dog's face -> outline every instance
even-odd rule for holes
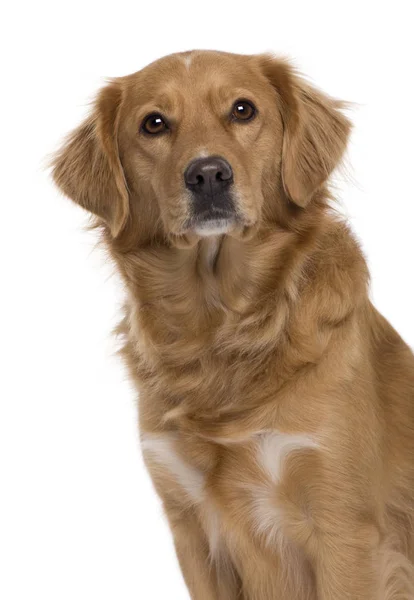
[[[72,136],[55,161],[54,178],[65,193],[106,222],[115,238],[126,228],[143,227],[153,235],[158,231],[173,240],[190,239],[225,233],[240,236],[255,230],[265,221],[275,219],[282,208],[290,203],[305,207],[316,191],[325,181],[343,154],[350,125],[339,111],[337,103],[313,89],[297,77],[286,63],[267,56],[244,56],[215,52],[195,51],[166,57],[130,76],[113,80],[98,96],[94,113]]]
[[[158,203],[163,223],[167,232],[179,235],[190,231],[202,235],[227,232],[237,228],[251,227],[258,222],[263,202],[262,181],[264,176],[276,171],[282,150],[283,128],[281,114],[277,105],[275,91],[254,60],[248,57],[206,52],[195,52],[168,57],[157,62],[131,77],[120,114],[119,147],[127,179],[137,191]]]

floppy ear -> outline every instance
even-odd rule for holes
[[[117,236],[125,224],[129,211],[129,197],[118,151],[117,137],[119,108],[122,100],[122,90],[118,82],[114,81],[100,92],[95,102],[93,112],[80,127],[71,134],[53,160],[53,178],[58,187],[71,199],[106,222],[113,236]]]
[[[340,109],[344,108],[345,104],[333,99],[314,88],[296,75],[293,69],[287,62],[265,56],[262,63],[264,72],[278,93],[282,103],[282,115],[284,126],[284,134],[282,156],[282,179],[285,192],[294,203],[304,208],[316,191],[324,184],[343,156],[351,128],[351,123],[342,113]]]

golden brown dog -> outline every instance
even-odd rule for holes
[[[145,459],[169,519],[180,564],[193,600],[403,600],[414,599],[414,359],[410,350],[368,299],[368,272],[361,250],[347,227],[329,206],[328,177],[341,160],[351,127],[339,104],[301,80],[286,62],[267,56],[242,56],[216,52],[196,51],[169,56],[130,76],[115,79],[99,93],[92,116],[72,134],[54,161],[54,181],[70,198],[92,212],[129,291],[121,331],[125,338],[124,356],[139,391],[142,443]]]

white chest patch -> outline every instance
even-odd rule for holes
[[[261,485],[252,485],[250,491],[252,502],[252,510],[251,514],[256,532],[269,545],[283,546],[283,512],[277,502],[276,488],[283,475],[283,464],[288,455],[294,452],[307,449],[317,449],[318,445],[311,437],[305,434],[288,434],[274,431],[264,433],[259,435],[257,443],[256,458],[258,465],[266,476],[266,483]]]
[[[205,496],[205,476],[196,468],[187,462],[183,458],[176,450],[176,436],[173,434],[153,435],[145,434],[142,439],[141,444],[142,452],[168,471],[168,472],[185,492],[189,500],[200,507],[200,517],[202,526],[209,542],[210,557],[213,559],[218,555],[220,546],[220,522],[218,514],[208,498]]]
[[[200,471],[189,464],[177,453],[175,445],[176,440],[174,434],[164,434],[161,436],[145,434],[142,439],[141,447],[144,454],[166,469],[187,494],[190,500],[196,503],[200,503],[204,498],[204,476]]]
[[[259,435],[257,450],[257,461],[259,465],[269,476],[271,480],[276,483],[281,477],[284,459],[291,453],[297,451],[312,448],[317,448],[318,446],[314,440],[310,436],[303,434],[290,434],[279,432],[267,432]]]
[[[250,514],[245,516],[253,521],[254,532],[268,544],[283,546],[283,512],[277,502],[277,485],[282,479],[285,459],[292,453],[308,449],[317,449],[319,446],[311,436],[304,434],[289,434],[276,431],[269,431],[256,434],[254,448],[256,465],[265,476],[263,483],[243,482],[239,487],[250,495]],[[141,445],[144,455],[166,470],[186,494],[189,501],[199,506],[202,525],[209,540],[211,558],[218,554],[220,545],[220,532],[221,526],[219,516],[205,493],[205,475],[187,461],[177,450],[175,433],[159,435],[147,434],[143,436]]]

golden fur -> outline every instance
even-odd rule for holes
[[[112,80],[99,94],[92,115],[69,138],[54,160],[54,181],[68,196],[95,215],[110,253],[124,279],[128,293],[124,319],[119,328],[125,338],[124,356],[139,393],[141,434],[145,460],[168,517],[180,564],[193,600],[406,600],[414,598],[414,358],[409,348],[369,301],[367,266],[354,236],[329,205],[327,180],[344,153],[350,128],[341,104],[320,93],[299,77],[287,62],[268,56],[244,56],[215,52],[196,51],[169,56],[130,76]],[[187,226],[190,198],[183,185],[183,172],[189,162],[198,155],[222,155],[232,164],[240,222],[224,234],[201,237]],[[143,117],[154,111],[167,115],[173,125],[167,135],[150,137],[139,130]],[[227,120],[228,109],[239,98],[250,98],[258,108],[257,118],[247,124]]]

